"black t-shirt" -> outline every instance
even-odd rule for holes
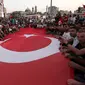
[[[84,66],[85,68],[85,53],[84,55],[76,56],[76,58],[70,60],[72,61],[79,64],[80,65]],[[83,47],[82,46],[80,43],[76,46],[77,50],[78,48],[79,50],[85,48]]]
[[[78,50],[85,48],[79,43],[75,48],[80,49]],[[85,53],[84,55],[80,55],[81,57],[81,58],[85,59]]]
[[[85,75],[84,77],[85,73],[77,69],[74,70],[74,75],[76,80],[81,82],[85,82]],[[81,57],[80,59],[77,55],[76,58],[72,59],[72,61],[84,67],[85,67],[85,53],[84,55],[80,55]],[[80,43],[76,46],[77,50],[78,48],[79,50],[85,48],[83,47],[82,46]]]

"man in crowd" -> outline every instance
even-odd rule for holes
[[[61,38],[60,41],[62,43],[62,46],[65,46],[66,48],[69,49],[69,51],[71,51],[69,52],[70,53],[70,52],[74,54],[72,56],[73,58],[71,59],[72,61],[71,62],[73,62],[73,63],[70,63],[72,67],[76,69],[79,69],[77,70],[78,73],[78,75],[81,75],[82,77],[78,76],[78,78],[79,80],[78,81],[72,79],[68,80],[68,85],[85,85],[85,76],[84,75],[85,75],[85,32],[83,30],[80,30],[79,32],[77,32],[77,37],[78,37],[79,43],[74,47],[65,40]],[[83,72],[78,72],[78,70],[83,71]],[[67,50],[66,52],[68,52]],[[79,77],[80,77],[80,80]],[[82,74],[84,74],[82,75]],[[84,72],[84,73],[83,72]]]

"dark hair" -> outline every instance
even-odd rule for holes
[[[75,29],[77,32],[77,30],[76,26],[72,26],[72,27],[69,28],[71,29]]]

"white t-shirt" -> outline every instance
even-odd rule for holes
[[[70,35],[70,32],[63,32],[65,33],[61,36],[66,40],[68,40],[72,38]]]
[[[78,38],[76,36],[74,39],[73,37],[73,42],[72,46],[75,47],[79,42]]]

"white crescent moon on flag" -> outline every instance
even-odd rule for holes
[[[6,49],[1,46],[0,47],[0,62],[11,63],[22,63],[31,62],[32,61],[41,59],[49,56],[54,54],[61,51],[59,51],[59,47],[60,41],[59,43],[58,39],[48,37],[44,37],[50,39],[51,41],[51,43],[46,47],[42,48],[38,50],[27,52],[21,52],[13,51]],[[31,36],[33,36],[32,34]],[[28,36],[29,38],[29,35]]]

